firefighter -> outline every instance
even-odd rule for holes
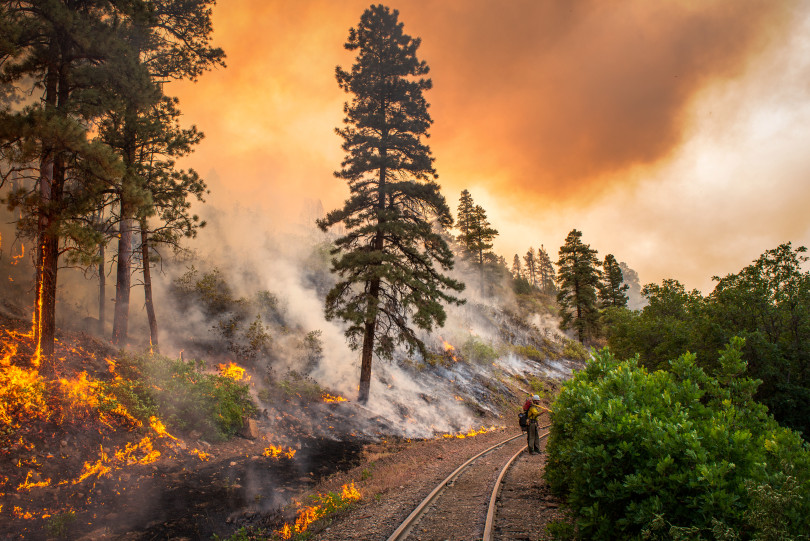
[[[540,405],[540,397],[536,394],[531,397],[531,402],[527,410],[528,421],[527,438],[527,443],[529,451],[529,454],[533,455],[541,452],[539,444],[539,433],[538,429],[539,417],[543,410],[551,411]]]

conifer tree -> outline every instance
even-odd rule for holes
[[[127,15],[117,10],[114,2],[99,0],[77,0],[72,2],[3,1],[0,6],[3,16],[2,26],[13,30],[2,37],[2,48],[15,53],[2,63],[2,80],[40,98],[36,103],[21,110],[5,112],[0,119],[0,133],[4,143],[14,147],[11,169],[30,182],[9,195],[6,201],[10,207],[20,209],[22,218],[16,224],[22,234],[36,239],[36,280],[33,327],[36,350],[33,362],[36,366],[43,360],[43,371],[50,372],[55,336],[55,307],[59,261],[62,256],[73,262],[84,260],[90,246],[97,246],[100,236],[86,216],[91,215],[99,202],[104,186],[120,174],[119,161],[105,146],[88,141],[88,127],[99,111],[92,105],[98,90],[94,87],[101,67],[122,46],[113,24]]]
[[[629,286],[627,292],[628,300],[627,307],[633,310],[640,309],[645,305],[645,301],[641,293],[641,287],[639,275],[634,269],[630,268],[626,262],[620,262],[619,264],[622,272],[624,283]]]
[[[545,293],[551,293],[555,290],[554,285],[556,277],[556,273],[552,262],[547,252],[541,243],[541,247],[538,251],[537,259],[538,261],[538,271],[541,290]]]
[[[485,210],[479,205],[475,205],[469,192],[465,189],[461,194],[458,210],[458,227],[460,232],[458,239],[464,249],[464,255],[473,260],[478,267],[481,294],[485,295],[485,263],[491,258],[496,257],[492,250],[494,238],[498,235],[498,231],[492,227],[487,218]]]
[[[456,228],[460,231],[458,239],[464,244],[465,244],[463,239],[466,239],[470,233],[471,227],[474,219],[475,205],[470,193],[466,188],[461,193],[457,213]]]
[[[154,0],[148,4],[138,4],[131,17],[118,30],[127,42],[126,54],[118,56],[119,63],[111,65],[109,83],[117,99],[110,102],[102,138],[121,155],[126,171],[115,190],[119,215],[119,226],[115,309],[113,325],[113,343],[123,345],[127,340],[133,239],[136,222],[146,226],[146,218],[155,214],[154,201],[157,190],[166,190],[168,181],[170,197],[163,196],[164,210],[167,200],[183,209],[187,195],[195,195],[199,199],[205,187],[195,172],[178,172],[179,177],[194,177],[192,183],[172,182],[173,158],[189,153],[203,136],[196,129],[182,130],[177,125],[177,100],[163,96],[160,83],[174,79],[196,79],[205,71],[217,65],[223,65],[223,50],[211,46],[211,6],[214,0]],[[146,300],[153,345],[158,341],[151,298]],[[126,66],[138,66],[137,77],[128,77]],[[149,250],[143,248],[143,228],[141,254],[147,257]],[[143,263],[149,264],[148,256]]]
[[[597,252],[581,242],[582,233],[574,228],[568,235],[564,245],[559,249],[558,274],[557,278],[559,289],[557,300],[560,307],[561,329],[574,328],[580,341],[583,345],[587,339],[597,334],[599,314],[597,304],[597,291],[600,281],[599,261],[596,257]]]
[[[511,271],[514,279],[518,279],[523,277],[523,270],[520,258],[516,253],[513,259],[513,262]]]
[[[628,302],[628,297],[625,292],[630,287],[623,283],[623,274],[620,265],[612,254],[607,254],[603,263],[603,268],[602,279],[599,286],[599,297],[601,308],[612,307],[626,307]]]
[[[538,263],[534,248],[530,247],[524,256],[525,268],[525,277],[532,286],[537,286],[538,270]]]
[[[442,235],[442,229],[453,225],[450,210],[440,191],[430,149],[422,140],[432,122],[423,93],[431,87],[431,80],[424,78],[430,68],[415,55],[421,41],[404,34],[398,11],[374,4],[364,12],[356,28],[351,28],[345,48],[358,53],[350,72],[338,67],[336,73],[339,86],[353,97],[344,106],[345,126],[336,130],[343,139],[342,147],[346,155],[336,176],[347,181],[351,195],[342,208],[331,211],[318,224],[323,230],[342,222],[347,233],[335,240],[331,270],[338,275],[338,282],[326,296],[325,311],[327,319],[339,318],[349,323],[346,334],[352,348],[362,345],[358,401],[367,402],[370,390],[372,355],[391,357],[397,344],[427,354],[413,327],[429,330],[444,323],[446,317],[442,302],[462,303],[451,292],[463,290],[464,285],[441,273],[453,267],[453,255]]]

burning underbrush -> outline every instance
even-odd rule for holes
[[[210,459],[206,451],[175,436],[166,427],[164,420],[180,430],[187,428],[179,423],[178,408],[196,409],[205,429],[213,436],[227,434],[233,424],[252,411],[246,387],[229,378],[175,370],[170,377],[132,377],[143,365],[136,362],[122,362],[108,346],[82,336],[63,336],[57,341],[54,360],[46,366],[35,366],[32,336],[20,321],[4,319],[0,328],[0,465],[0,514],[4,520],[0,533],[32,537],[57,524],[56,530],[89,514],[95,519],[100,508],[114,496],[137,487],[129,482],[133,477],[142,477],[158,461],[201,462]],[[174,410],[168,406],[167,393],[173,393]],[[214,415],[205,408],[218,407]]]
[[[230,535],[241,525],[254,523],[259,516],[280,539],[304,531],[308,524],[362,497],[352,484],[343,490],[306,499],[307,490],[318,480],[355,464],[368,444],[388,440],[407,442],[389,420],[296,372],[261,381],[233,361],[205,363],[148,355],[127,355],[83,334],[60,333],[52,370],[47,372],[31,365],[33,342],[24,321],[4,319],[0,322],[0,515],[0,537],[39,538],[117,537],[127,532],[127,539],[182,536],[206,539],[213,534]],[[436,437],[469,438],[490,430],[481,428],[450,431],[432,430]],[[405,424],[414,422],[409,410],[401,405]]]

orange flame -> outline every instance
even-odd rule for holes
[[[492,431],[497,428],[493,426],[489,428],[486,428],[482,426],[480,430],[476,430],[472,428],[466,433],[452,434],[444,434],[440,437],[447,439],[452,438],[463,439],[486,433]]]
[[[447,355],[450,356],[455,363],[459,360],[456,354],[456,348],[448,342],[441,338],[446,356]]]
[[[296,449],[289,448],[285,452],[281,446],[277,446],[270,444],[263,452],[263,456],[276,459],[283,457],[290,459],[294,457],[296,453]]]
[[[356,501],[361,499],[361,494],[355,487],[354,482],[352,482],[348,485],[343,485],[341,495],[344,501]]]
[[[202,461],[207,461],[210,459],[211,455],[203,451],[199,450],[195,448],[189,452],[192,452],[190,453],[195,455]]]
[[[16,256],[12,255],[12,260],[9,264],[14,265],[16,266],[18,264],[19,260],[23,258],[25,254],[25,249],[24,244],[21,243],[21,251],[20,255]]]
[[[334,508],[323,504],[330,502],[334,505],[334,497],[340,498],[338,505],[345,504],[361,499],[361,493],[357,490],[353,482],[348,485],[344,484],[341,489],[341,493],[337,495],[332,493],[328,494],[319,494],[314,505],[300,508],[293,526],[286,524],[275,533],[283,539],[289,539],[295,534],[300,534],[306,531],[310,524],[323,517],[329,512],[328,508]]]
[[[227,377],[234,380],[239,381],[245,378],[246,381],[250,379],[250,376],[244,377],[245,369],[237,365],[233,361],[228,364],[218,364],[218,368],[221,376]]]
[[[347,399],[341,396],[335,396],[331,395],[328,393],[324,393],[322,396],[323,401],[326,403],[336,403],[343,402],[347,401]]]
[[[164,424],[157,417],[153,416],[149,418],[150,427],[161,437],[167,437],[173,440],[177,440],[177,438],[168,433],[166,429]]]
[[[31,482],[31,477],[34,473],[33,471],[29,471],[24,482],[19,485],[17,489],[18,491],[25,490],[29,490],[32,488],[49,486],[51,482],[51,478],[44,481],[35,482]]]

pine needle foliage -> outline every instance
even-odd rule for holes
[[[344,106],[344,128],[336,128],[346,155],[336,176],[347,181],[351,193],[344,206],[329,213],[318,224],[323,230],[342,222],[346,233],[335,240],[331,270],[340,277],[326,297],[325,312],[328,319],[341,319],[349,323],[346,334],[353,349],[362,345],[361,373],[359,401],[368,400],[372,353],[389,358],[398,345],[426,354],[424,346],[414,328],[429,330],[445,321],[443,302],[461,303],[451,292],[463,290],[463,284],[441,273],[453,267],[453,255],[441,233],[453,224],[450,210],[440,190],[430,148],[423,141],[432,122],[423,92],[431,88],[428,65],[416,57],[421,41],[404,33],[397,11],[378,4],[364,11],[356,28],[351,27],[345,49],[358,52],[350,72],[336,67],[338,86],[353,97]]]
[[[558,274],[557,278],[559,289],[557,300],[560,306],[561,328],[565,329],[572,328],[576,331],[579,341],[584,344],[585,340],[598,334],[599,314],[597,304],[597,288],[599,287],[601,274],[599,269],[600,263],[596,256],[597,251],[581,241],[582,233],[574,228],[568,235],[564,245],[559,249]]]
[[[611,307],[626,307],[628,302],[628,297],[625,292],[629,289],[629,285],[624,284],[623,275],[620,265],[612,254],[607,254],[603,263],[603,273],[602,280],[599,285],[599,294],[600,304],[602,308]]]

